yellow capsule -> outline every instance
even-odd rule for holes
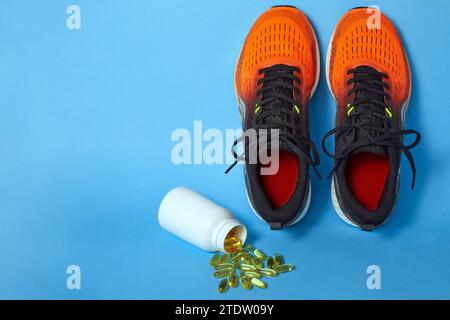
[[[243,262],[245,264],[252,264],[252,260],[251,256],[247,253],[244,253],[242,257],[241,258],[241,262]]]
[[[260,278],[263,276],[257,272],[253,271],[242,271],[241,273],[241,277],[256,278]]]
[[[234,252],[241,252],[242,250],[242,244],[240,240],[233,245]]]
[[[225,251],[229,253],[235,253],[242,250],[242,245],[241,241],[237,238],[233,236],[234,237],[227,238],[225,239],[224,246]]]
[[[258,269],[258,268],[262,268],[263,265],[262,261],[258,258],[253,258],[253,262],[252,260],[254,266]]]
[[[257,278],[251,278],[251,283],[255,286],[259,288],[264,289],[267,287],[267,284],[263,281]]]
[[[240,264],[239,269],[243,271],[255,271],[257,270],[255,266],[247,264]]]
[[[244,249],[248,251],[249,251],[253,250],[253,246],[250,244],[246,244],[248,243],[244,244]]]
[[[274,258],[271,256],[270,255],[267,259],[266,264],[267,268],[272,269],[273,269],[275,265]]]
[[[221,257],[221,255],[219,254],[214,254],[210,261],[210,265],[212,266],[216,266],[218,262]]]
[[[241,264],[240,260],[235,260],[231,262],[234,266],[236,270],[240,265]]]
[[[223,255],[218,259],[217,264],[220,264],[227,263],[229,258],[227,254]]]
[[[215,271],[213,275],[217,278],[223,278],[228,277],[234,274],[234,269],[226,268],[228,269],[223,269]]]
[[[228,281],[230,286],[234,288],[236,288],[238,285],[238,280],[237,276],[233,274],[233,275],[229,277],[229,281]]]
[[[264,260],[266,259],[266,255],[261,251],[259,249],[255,249],[253,252],[256,257],[263,261]]]
[[[240,251],[242,252],[239,252],[233,255],[230,260],[234,262],[235,261],[239,261],[244,254],[244,252]]]
[[[225,263],[221,264],[217,264],[215,267],[216,270],[229,269],[234,269],[234,264],[230,263]]]
[[[277,276],[277,272],[274,270],[266,268],[262,268],[258,270],[258,272],[265,276],[270,277],[275,277]]]
[[[228,279],[224,279],[219,283],[218,290],[220,293],[224,293],[228,290],[229,286],[229,282]]]
[[[280,273],[284,273],[293,271],[295,268],[296,267],[292,264],[283,264],[275,267],[275,271],[280,274]]]
[[[252,284],[250,279],[246,277],[241,277],[239,280],[240,283],[242,287],[246,290],[251,290],[252,288]]]
[[[284,264],[284,260],[283,256],[277,253],[277,254],[274,255],[274,266],[278,266]]]

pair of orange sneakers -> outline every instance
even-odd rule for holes
[[[395,27],[387,17],[374,9],[361,7],[352,9],[341,18],[333,34],[328,50],[326,65],[326,75],[329,88],[337,105],[335,128],[328,133],[322,142],[323,151],[334,160],[334,167],[331,172],[332,182],[332,201],[339,216],[350,224],[369,231],[383,224],[391,214],[397,199],[401,153],[405,154],[412,168],[414,185],[415,165],[410,150],[419,143],[420,135],[416,130],[404,130],[405,116],[411,93],[411,73],[407,56]],[[318,42],[313,28],[307,17],[297,8],[290,6],[275,6],[261,15],[250,30],[240,54],[235,73],[235,86],[244,131],[256,130],[259,141],[264,130],[265,143],[253,144],[244,136],[236,141],[232,150],[237,162],[245,160],[244,172],[249,201],[256,214],[274,229],[278,229],[295,224],[305,216],[311,200],[310,168],[314,169],[318,176],[319,153],[310,137],[308,105],[318,85],[320,76],[320,58]],[[262,173],[267,164],[249,161],[250,151],[270,153],[277,151],[278,157],[277,171],[270,174]],[[335,136],[334,153],[328,151],[324,140],[330,136]],[[414,142],[406,146],[403,142],[403,136],[410,134],[415,136]],[[240,142],[245,142],[244,153],[239,156],[234,149]]]

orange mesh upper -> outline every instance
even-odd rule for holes
[[[258,73],[260,69],[278,64],[284,64],[297,67],[300,71],[300,78],[302,82],[299,88],[304,105],[306,104],[305,97],[309,100],[310,94],[315,82],[317,66],[316,51],[316,42],[314,32],[311,25],[305,15],[297,9],[292,7],[274,7],[262,14],[255,23],[251,29],[246,39],[239,58],[235,74],[235,83],[237,95],[249,106],[252,108],[255,102],[257,87],[257,82],[260,77]]]
[[[358,66],[365,65],[372,67],[379,71],[386,73],[389,77],[385,81],[391,86],[389,91],[392,101],[392,107],[398,110],[409,97],[411,90],[411,78],[408,61],[399,36],[392,22],[378,11],[376,12],[381,15],[380,24],[380,28],[368,28],[368,19],[371,26],[374,21],[373,18],[375,13],[373,9],[359,8],[361,9],[354,9],[345,14],[338,24],[332,42],[329,76],[332,90],[334,95],[337,100],[339,105],[346,105],[350,102],[347,93],[349,89],[347,85],[348,76],[347,71]]]

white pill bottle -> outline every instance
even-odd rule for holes
[[[246,227],[239,222],[228,210],[220,206],[198,193],[183,187],[177,187],[169,192],[162,201],[159,208],[158,217],[159,223],[161,227],[182,239],[202,249],[210,252],[225,251],[224,244],[226,238],[232,235],[241,240],[241,244],[245,242],[247,235]]]

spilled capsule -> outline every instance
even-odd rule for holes
[[[240,260],[245,264],[250,264],[252,263],[252,259],[250,255],[248,253],[244,253],[241,258]]]
[[[240,264],[239,269],[243,271],[256,271],[256,267],[254,265],[246,264]]]
[[[231,263],[235,269],[239,267],[240,263],[239,264],[239,260],[233,260],[235,261],[230,261],[230,265]]]
[[[275,270],[267,268],[262,268],[258,270],[259,273],[265,276],[270,277],[275,277],[277,276],[277,272]]]
[[[230,286],[234,288],[236,288],[238,285],[238,280],[237,276],[233,274],[229,277],[229,281],[228,281]]]
[[[251,290],[254,286],[262,289],[267,288],[267,283],[261,279],[264,277],[275,277],[279,274],[294,270],[295,266],[291,264],[285,264],[283,256],[278,253],[272,256],[267,256],[265,253],[249,244],[243,243],[232,233],[226,240],[226,254],[216,253],[210,260],[210,265],[214,267],[214,277],[219,278],[220,282],[217,290],[222,293],[228,291],[230,287],[235,288],[240,285],[246,290]],[[236,270],[240,270],[239,274],[236,274]]]
[[[283,264],[275,267],[275,271],[278,273],[284,273],[293,271],[295,268],[296,267],[292,264]]]
[[[277,253],[277,254],[274,255],[274,265],[277,266],[284,264],[284,260],[283,256]]]
[[[219,283],[218,290],[220,293],[224,293],[228,290],[229,286],[229,282],[228,279],[224,279]]]
[[[221,257],[221,255],[219,254],[214,254],[210,261],[210,265],[212,266],[216,266],[218,262]]]
[[[217,264],[220,264],[227,263],[229,258],[227,254],[221,256],[220,257],[217,262]]]
[[[242,252],[239,252],[233,255],[230,260],[234,262],[235,261],[239,261],[244,254],[244,252],[240,251]]]
[[[241,277],[239,280],[240,283],[242,287],[246,290],[251,290],[252,288],[252,284],[250,279],[246,277]]]
[[[213,275],[217,278],[223,278],[228,277],[234,274],[234,269],[226,268],[228,269],[223,269],[215,271]]]
[[[259,288],[264,289],[267,287],[267,284],[263,281],[257,278],[251,278],[251,283],[255,286]]]
[[[267,268],[272,269],[274,268],[275,264],[273,256],[269,256],[267,259],[267,260],[266,264]]]
[[[217,264],[215,267],[216,270],[229,269],[234,269],[234,264],[230,263],[225,263],[221,264]]]
[[[259,249],[255,249],[253,252],[255,256],[261,260],[265,260],[266,259],[266,255],[261,251]]]
[[[263,276],[259,273],[254,271],[242,271],[241,273],[241,277],[256,278],[260,278]]]
[[[262,259],[257,258],[253,258],[253,262],[252,260],[254,266],[257,268],[261,268],[263,265],[262,261],[260,260]]]

